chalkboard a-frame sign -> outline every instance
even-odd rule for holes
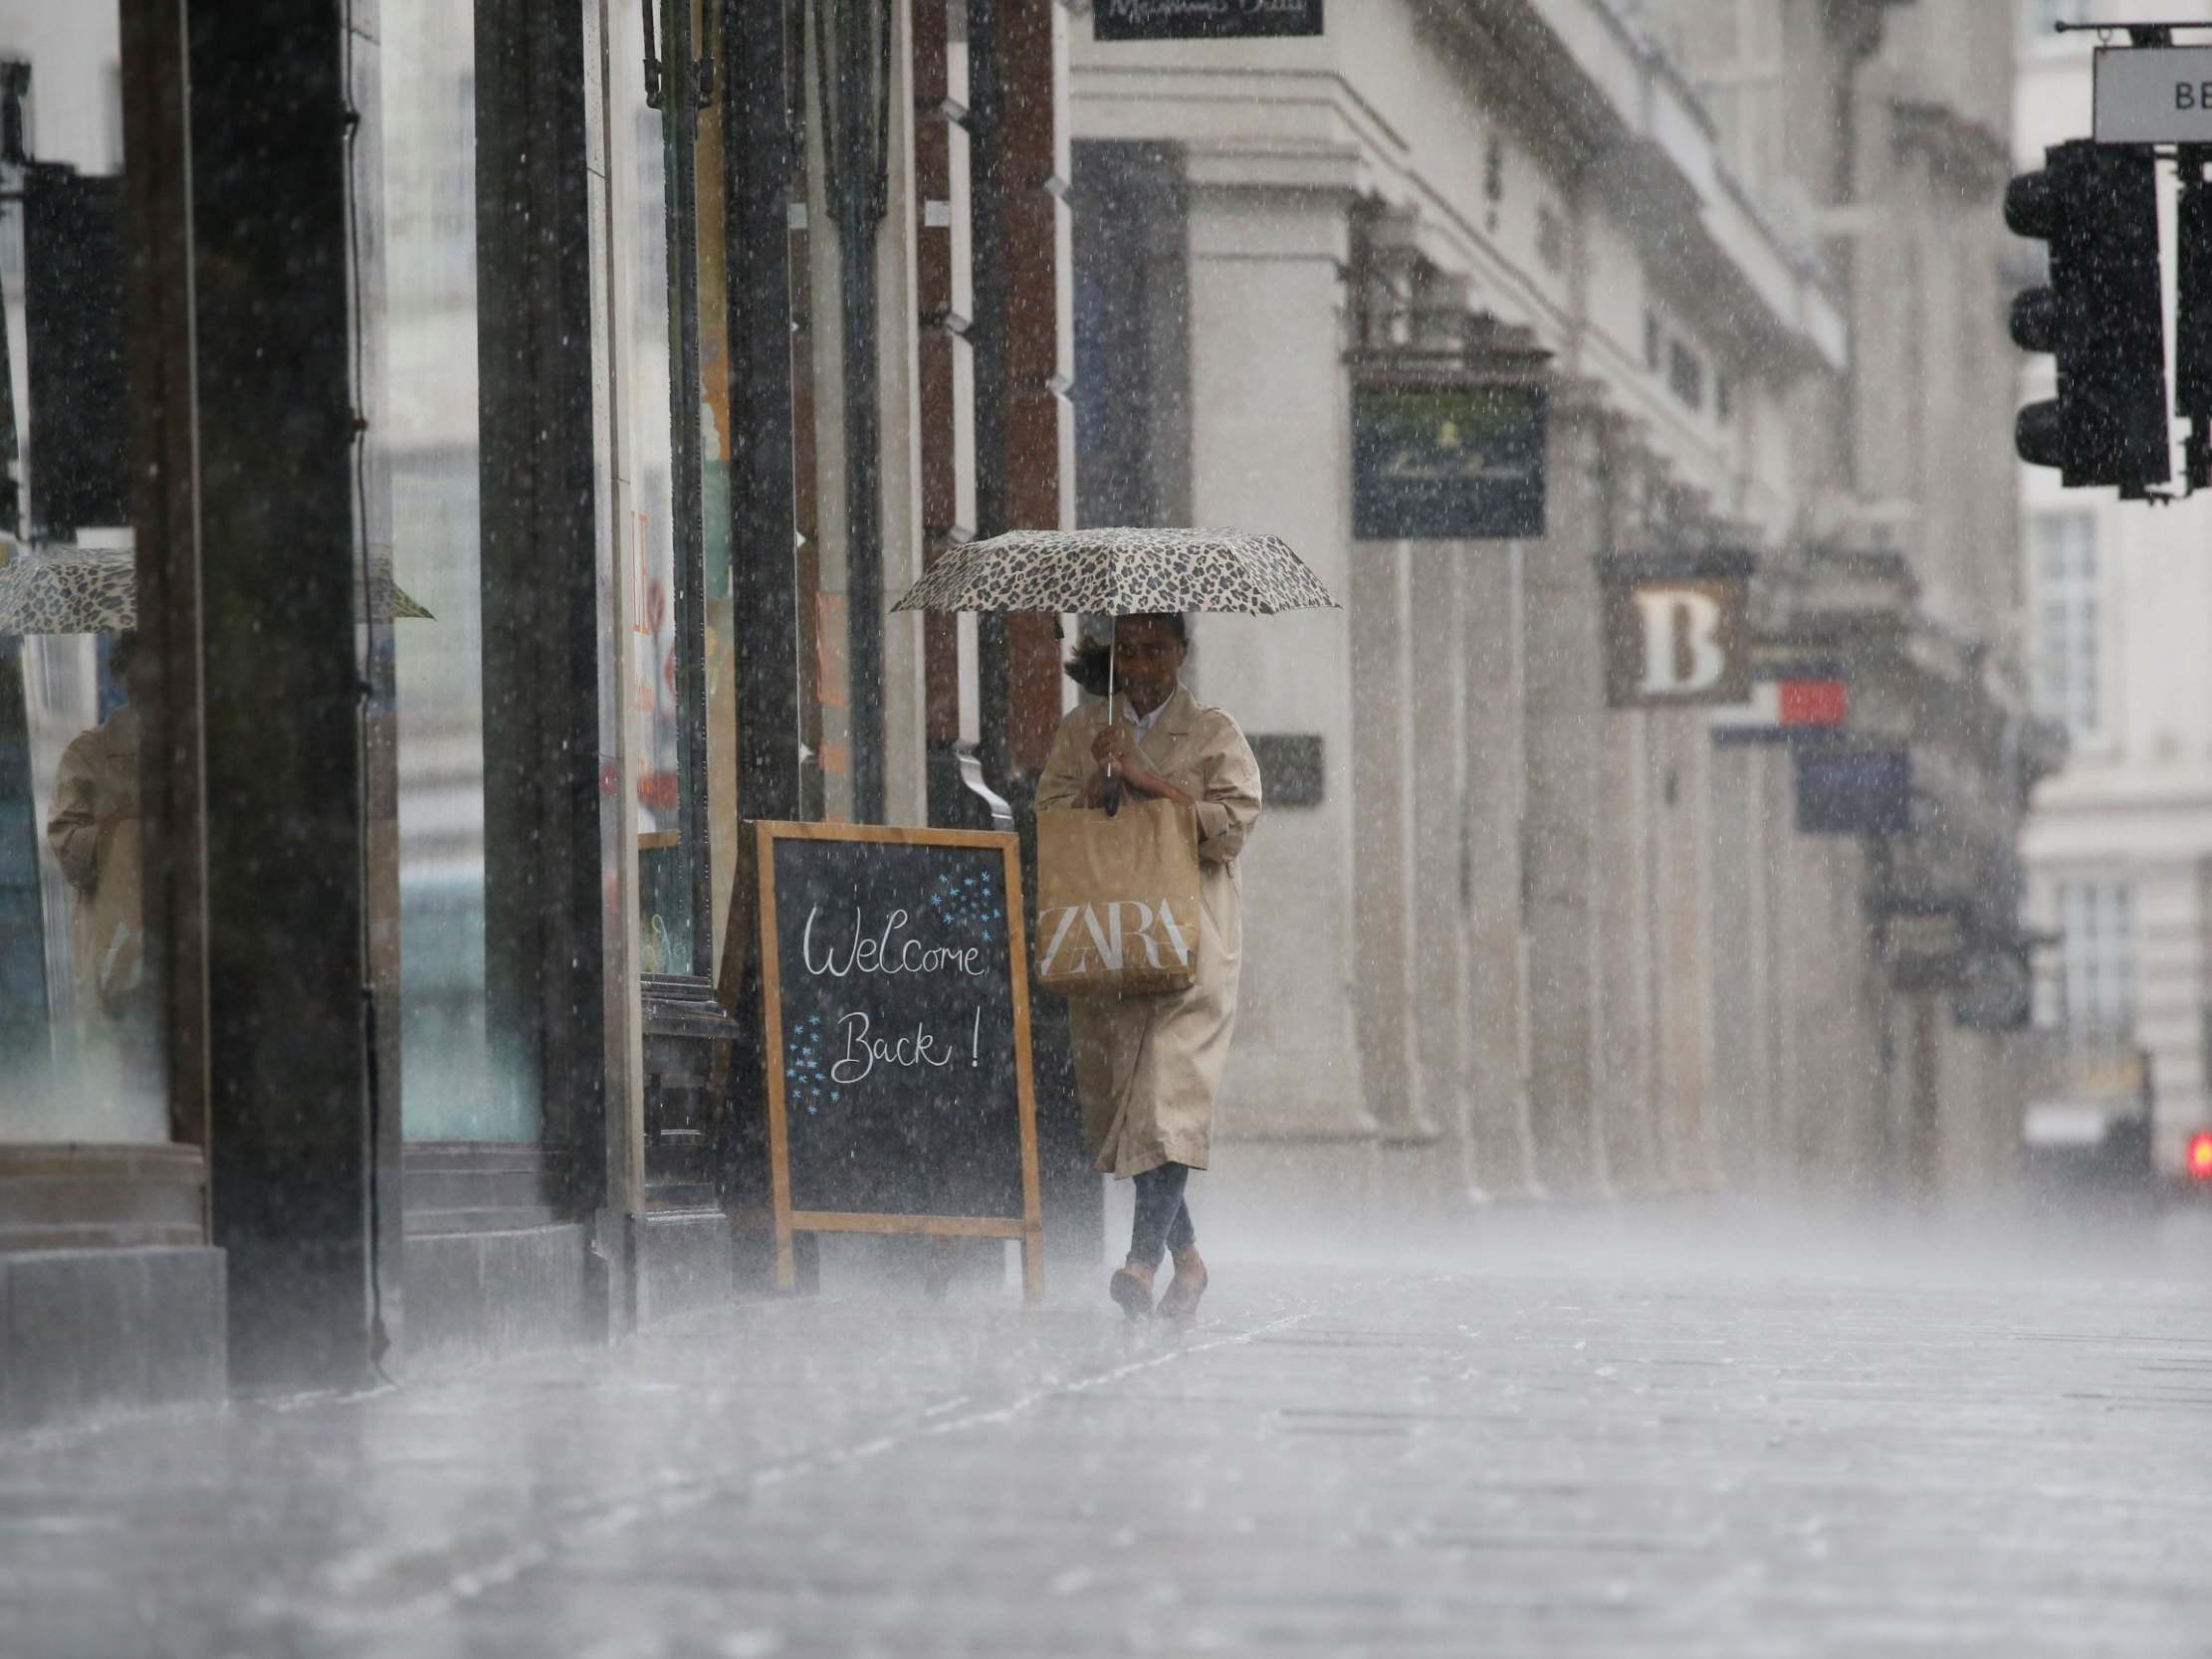
[[[1025,1294],[1035,1301],[1042,1293],[1041,1221],[1030,1048],[1027,960],[1017,843],[1012,834],[759,820],[754,827],[773,1207],[779,1287],[792,1288],[794,1232],[854,1232],[1019,1239]]]

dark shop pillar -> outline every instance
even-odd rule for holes
[[[378,1182],[377,1137],[395,1138],[397,1122],[381,1122],[370,1060],[364,941],[363,703],[356,658],[352,358],[356,320],[349,285],[345,8],[279,0],[191,6],[188,39],[204,666],[209,1122],[214,1242],[228,1251],[233,1376],[242,1383],[347,1383],[367,1376],[376,1350],[381,1293],[376,1206],[397,1204],[396,1179]],[[357,84],[373,89],[373,41],[354,35],[350,53],[372,56]]]

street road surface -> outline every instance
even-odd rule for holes
[[[0,1651],[10,1659],[361,1655],[453,1659],[1145,1654],[2204,1655],[2212,1652],[2212,1227],[2186,1216],[2071,1254],[1891,1223],[1863,1233],[1724,1217],[1655,1222],[1559,1213],[1483,1220],[1390,1260],[1315,1268],[1221,1261],[1202,1327],[1185,1338],[1121,1327],[1095,1278],[1033,1312],[994,1293],[942,1305],[848,1293],[688,1318],[614,1350],[550,1355],[364,1397],[278,1401],[0,1444]]]

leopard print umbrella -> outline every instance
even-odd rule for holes
[[[56,547],[19,551],[0,565],[0,634],[58,634],[117,632],[137,626],[134,557],[130,549]],[[395,584],[387,558],[371,563],[377,618],[431,618],[431,613]]]
[[[1120,615],[1180,611],[1267,615],[1304,608],[1337,608],[1337,603],[1287,544],[1274,536],[1245,534],[1219,528],[1120,528],[1019,530],[951,548],[893,609],[903,610],[1007,612],[1069,611]]]

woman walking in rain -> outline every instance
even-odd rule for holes
[[[1127,1261],[1111,1276],[1110,1295],[1132,1320],[1154,1314],[1155,1274],[1171,1250],[1176,1272],[1156,1312],[1181,1324],[1192,1321],[1208,1282],[1185,1192],[1189,1174],[1209,1162],[1214,1102],[1233,1031],[1240,961],[1241,890],[1236,858],[1261,811],[1258,762],[1232,718],[1198,702],[1179,680],[1189,649],[1186,617],[1170,612],[1118,617],[1111,659],[1102,643],[1084,647],[1067,671],[1089,690],[1105,693],[1109,659],[1118,696],[1072,711],[1060,726],[1035,797],[1038,809],[1102,806],[1111,786],[1196,807],[1203,916],[1194,983],[1178,993],[1071,999],[1070,1016],[1086,1138],[1099,1170],[1136,1180],[1135,1216]]]

